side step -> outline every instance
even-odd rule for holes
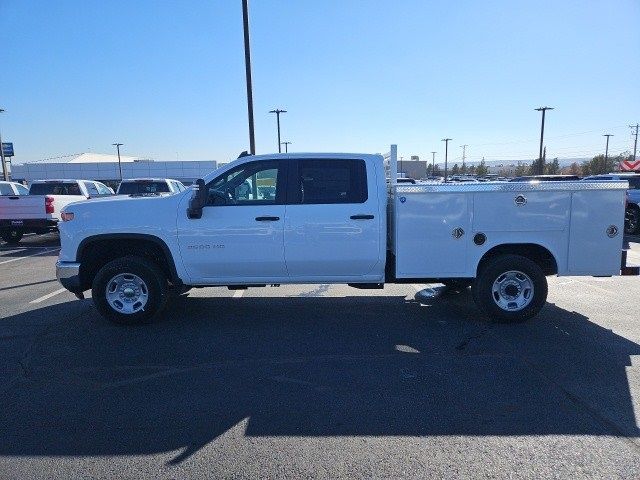
[[[348,286],[359,289],[382,289],[384,288],[384,284],[382,283],[349,283]]]

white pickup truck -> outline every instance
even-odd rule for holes
[[[194,287],[226,286],[232,289],[284,284],[336,283],[361,288],[383,288],[385,283],[415,283],[438,282],[472,287],[474,300],[485,313],[498,321],[521,321],[535,316],[547,301],[547,275],[583,275],[606,276],[639,273],[636,267],[627,267],[623,247],[623,231],[626,182],[463,183],[397,184],[394,174],[388,181],[384,172],[397,172],[396,149],[393,145],[386,161],[382,155],[356,154],[282,154],[243,157],[213,172],[183,193],[155,197],[117,197],[67,206],[60,229],[62,246],[56,268],[60,283],[80,298],[89,288],[98,311],[112,321],[129,324],[149,321],[165,304],[171,293]]]
[[[113,195],[113,191],[102,183],[89,180],[39,180],[32,182],[27,195],[16,195],[0,196],[0,237],[8,243],[14,245],[19,243],[24,233],[33,233],[42,234],[56,230],[61,217],[61,212],[64,207],[72,203],[98,197]]]

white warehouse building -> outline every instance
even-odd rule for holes
[[[58,179],[62,178],[96,180],[113,186],[119,183],[120,175],[117,155],[89,153],[84,153],[62,158],[12,165],[11,176],[16,182],[25,180],[29,183],[34,180]],[[187,160],[158,161],[128,156],[121,156],[122,178],[169,178],[181,181],[186,184],[190,184],[217,168],[217,162],[212,160],[197,161]]]

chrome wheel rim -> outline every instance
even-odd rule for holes
[[[500,274],[493,283],[492,290],[492,297],[497,306],[503,310],[511,312],[519,311],[525,308],[532,302],[534,295],[534,287],[533,282],[529,276],[520,271],[509,271]]]
[[[111,278],[107,284],[105,293],[106,299],[110,306],[117,312],[129,315],[134,314],[143,310],[147,303],[149,294],[146,283],[139,276],[129,273],[122,273]]]

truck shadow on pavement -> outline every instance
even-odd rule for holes
[[[170,452],[170,464],[180,463],[233,428],[248,436],[306,436],[587,435],[638,436],[626,368],[631,364],[629,356],[640,354],[640,346],[590,321],[586,317],[548,304],[536,320],[520,325],[493,325],[484,321],[464,293],[425,303],[399,296],[310,297],[180,298],[167,310],[159,323],[139,328],[114,327],[101,319],[87,299],[69,315],[69,302],[2,319],[10,325],[28,324],[35,316],[52,319],[52,323],[30,337],[15,365],[3,366],[16,373],[0,389],[0,455],[45,455],[49,456],[132,455]]]

